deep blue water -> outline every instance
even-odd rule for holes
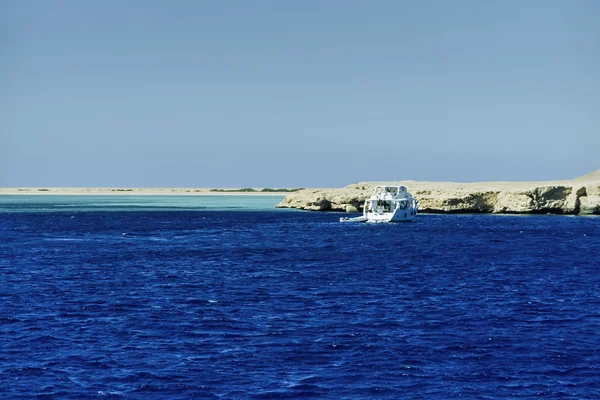
[[[338,224],[339,213],[227,211],[117,211],[89,212],[0,213],[0,398],[134,398],[264,398],[397,399],[600,398],[600,218],[548,216],[422,215],[413,223],[387,224]]]

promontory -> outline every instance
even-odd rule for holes
[[[362,211],[364,200],[370,196],[376,185],[403,185],[419,200],[419,212],[434,213],[502,213],[561,214],[600,215],[600,169],[572,180],[529,182],[477,182],[471,183],[414,181],[384,182],[360,182],[342,188],[326,189],[304,189],[288,194],[282,202],[277,205],[278,208],[292,208],[317,211],[335,211],[358,212]]]

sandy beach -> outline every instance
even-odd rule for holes
[[[265,196],[281,196],[291,193],[289,192],[270,191],[262,192],[263,188],[253,188],[255,192],[244,192],[236,191],[241,188],[216,188],[219,191],[214,191],[215,188],[131,188],[107,187],[14,187],[12,188],[0,188],[0,195],[208,195],[212,196],[221,195],[249,195],[254,196],[258,195]]]

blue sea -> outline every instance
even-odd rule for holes
[[[278,196],[0,196],[0,399],[261,399],[265,398],[408,399],[600,398],[600,218],[559,216],[419,215],[415,222],[392,224],[340,224],[338,213],[315,213],[274,209]]]

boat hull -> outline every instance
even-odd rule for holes
[[[416,217],[417,211],[413,209],[398,209],[391,213],[392,212],[384,213],[366,213],[367,222],[394,222],[413,221]]]

